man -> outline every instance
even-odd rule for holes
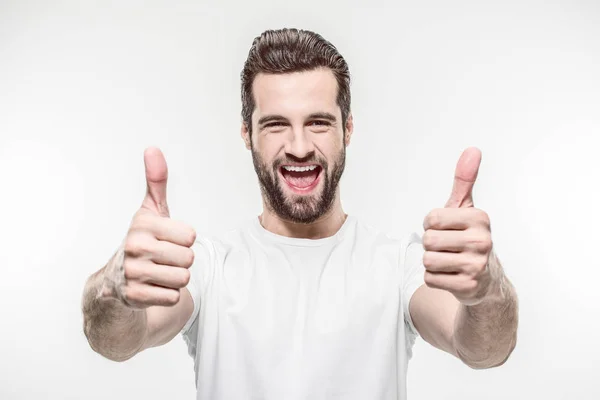
[[[415,233],[402,240],[393,239],[362,223],[342,210],[339,186],[345,163],[345,150],[353,134],[348,66],[334,46],[313,32],[287,29],[265,32],[254,40],[242,73],[242,138],[252,155],[263,198],[263,212],[242,227],[219,238],[197,238],[194,229],[170,218],[166,199],[167,165],[161,151],[150,147],[144,154],[148,192],[120,249],[104,267],[89,278],[83,294],[84,330],[92,349],[112,360],[123,361],[148,348],[164,344],[181,332],[194,359],[198,399],[406,399],[406,367],[417,335],[476,369],[502,365],[515,347],[518,316],[516,295],[492,249],[489,217],[473,205],[472,192],[482,154],[475,148],[467,149],[458,162],[453,190],[445,208],[435,209],[425,217],[422,241]]]

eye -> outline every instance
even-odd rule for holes
[[[331,124],[327,121],[321,120],[313,120],[315,121],[311,121],[310,124],[312,126],[328,126]]]
[[[276,127],[280,127],[286,125],[283,122],[279,121],[275,121],[267,124],[263,126],[267,128]]]

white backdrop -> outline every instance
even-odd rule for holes
[[[409,369],[409,399],[599,399],[600,311],[598,244],[600,240],[600,3],[596,1],[453,1],[331,3],[303,1],[295,5],[259,0],[236,4],[160,1],[41,2],[0,0],[0,321],[0,399],[195,399],[193,363],[180,336],[161,348],[151,349],[122,364],[103,359],[89,348],[83,334],[80,301],[85,278],[104,265],[120,242],[145,192],[142,152],[149,144],[163,148],[170,169],[169,202],[173,217],[191,223],[200,234],[227,231],[261,210],[260,195],[250,156],[240,138],[240,72],[253,38],[268,28],[295,27],[316,30],[338,47],[351,68],[355,129],[341,186],[344,210],[395,236],[421,229],[422,219],[433,208],[443,206],[450,192],[455,164],[464,147],[479,146],[484,156],[474,195],[475,205],[491,214],[494,245],[520,295],[521,317],[518,346],[504,367],[476,372],[419,339]]]

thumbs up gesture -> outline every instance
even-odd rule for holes
[[[180,289],[186,286],[190,278],[189,268],[194,261],[194,254],[191,248],[196,238],[196,232],[184,223],[170,219],[166,195],[168,173],[166,161],[161,151],[156,148],[147,148],[144,154],[145,171],[147,186],[147,192],[141,207],[134,216],[123,244],[106,267],[103,284],[99,294],[100,297],[118,299],[130,308],[140,309],[155,305],[170,306],[177,304],[180,297]]]
[[[493,257],[490,222],[489,216],[483,211],[474,207],[472,189],[477,177],[481,159],[481,152],[476,148],[467,148],[461,156],[456,168],[452,193],[444,208],[434,209],[425,217],[424,224],[423,246],[425,250],[423,261],[425,268],[425,283],[430,287],[450,291],[463,305],[474,305],[480,303],[490,292],[494,279],[490,273],[489,260]]]

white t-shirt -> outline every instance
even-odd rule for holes
[[[417,333],[411,320],[408,307],[411,296],[424,282],[423,251],[420,237],[414,232],[402,240],[392,238],[349,216],[334,236],[315,240],[284,237],[265,230],[256,216],[240,229],[227,233],[218,239],[199,238],[193,248],[196,255],[188,288],[194,300],[194,312],[181,331],[195,366],[197,399],[202,400],[333,400],[405,400],[407,365]]]

